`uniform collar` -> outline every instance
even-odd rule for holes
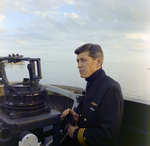
[[[93,80],[98,77],[99,74],[102,70],[102,66],[101,68],[94,72],[92,75],[85,79],[87,82],[91,82]]]
[[[86,90],[87,91],[92,83],[99,75],[102,70],[102,66],[101,68],[94,72],[92,75],[85,79],[87,81]]]

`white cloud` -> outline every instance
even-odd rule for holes
[[[74,13],[69,14],[67,13],[63,13],[63,14],[66,18],[70,18],[75,19],[80,17],[76,14]]]
[[[101,26],[106,27],[108,28],[106,29],[111,29],[113,28],[116,32],[116,29],[123,29],[126,31],[136,31],[140,29],[142,29],[139,31],[143,31],[144,27],[146,27],[146,30],[149,25],[147,24],[150,23],[150,8],[149,10],[150,5],[150,1],[148,0],[143,1],[139,0],[131,0],[133,1],[125,0],[127,1],[118,0],[110,1],[112,0],[95,1],[91,0],[87,1],[83,1],[77,0],[76,2],[76,6],[78,9],[79,10],[83,12],[83,15],[85,15],[89,17],[91,21],[93,21],[96,23],[100,22]],[[116,23],[118,27],[116,28],[115,29]],[[111,26],[111,27],[109,26],[110,24]]]
[[[57,0],[53,1],[47,0],[17,0],[9,1],[1,0],[2,2],[0,4],[1,4],[1,8],[3,12],[8,13],[10,11],[17,11],[24,12],[26,13],[27,11],[31,13],[35,11],[43,11],[43,12],[59,8],[60,7],[66,5],[71,5],[73,4],[73,0]]]
[[[5,16],[1,14],[0,15],[0,23],[5,17]]]
[[[0,14],[0,32],[4,30],[1,26],[1,24],[2,20],[6,17],[4,15]]]
[[[123,58],[124,54],[129,55],[137,54],[135,52],[143,52],[143,50],[149,50],[150,45],[149,38],[150,31],[149,27],[150,23],[150,17],[149,0],[142,1],[140,0],[113,0],[94,0],[96,1],[90,0],[57,0],[53,1],[41,0],[19,0],[7,1],[1,0],[2,2],[1,10],[3,18],[0,19],[1,25],[5,31],[2,36],[0,43],[6,49],[20,49],[23,53],[31,52],[36,48],[41,54],[45,55],[48,50],[48,52],[57,51],[54,54],[65,51],[68,53],[72,53],[76,47],[84,43],[91,42],[100,44],[108,56],[113,56],[113,54],[117,54],[119,58]],[[108,58],[108,62],[113,60]],[[23,51],[28,49],[30,51]],[[61,61],[62,58],[59,57]]]

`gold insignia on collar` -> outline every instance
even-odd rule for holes
[[[94,106],[97,106],[97,104],[93,102],[90,103]]]

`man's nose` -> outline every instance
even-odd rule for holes
[[[78,68],[81,68],[82,66],[82,64],[79,60],[78,64]]]

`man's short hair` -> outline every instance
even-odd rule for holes
[[[88,51],[89,51],[89,54],[88,55],[94,59],[99,58],[99,57],[102,58],[103,61],[104,57],[103,51],[100,45],[96,44],[88,43],[86,44],[85,44],[77,48],[74,53],[78,55],[83,52]]]

